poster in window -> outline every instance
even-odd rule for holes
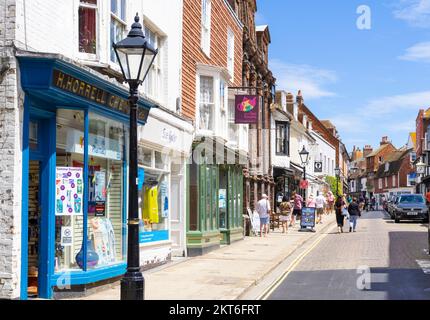
[[[111,264],[116,262],[115,233],[112,224],[110,220],[106,218],[95,218],[91,220],[91,224],[93,232],[94,240],[94,248],[99,257],[98,266],[103,266]]]
[[[83,178],[83,168],[67,167],[56,167],[56,205],[55,216],[78,216],[83,214],[83,191],[84,187]]]
[[[257,124],[259,117],[259,97],[255,95],[237,95],[235,98],[235,124]]]

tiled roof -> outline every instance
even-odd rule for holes
[[[381,146],[377,149],[368,155],[367,158],[369,157],[373,157],[375,156],[385,149],[389,144],[385,144]]]

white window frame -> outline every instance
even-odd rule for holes
[[[394,174],[392,177],[392,184],[393,188],[396,188],[397,186],[396,181],[396,177]]]
[[[117,6],[119,9],[118,15],[113,12],[111,3],[109,3],[109,8],[111,17],[109,26],[109,30],[111,30],[112,24],[112,23],[116,23],[118,24],[123,28],[122,37],[123,39],[126,35],[127,27],[127,22],[123,19],[126,19],[127,11],[127,1],[129,0],[125,0],[124,4],[124,8],[122,5],[122,0],[113,0],[117,2]],[[117,59],[115,54],[113,52],[112,43],[116,41],[112,37],[111,31],[109,35],[110,40],[110,44],[109,61],[117,65],[118,65]],[[112,57],[114,57],[114,60],[112,60]]]
[[[385,186],[387,189],[388,185],[388,177],[385,177]]]
[[[157,49],[158,49],[158,53],[153,63],[143,84],[144,91],[143,91],[145,95],[154,100],[160,102],[162,101],[164,85],[163,80],[163,58],[164,60],[163,51],[163,37],[160,33],[150,26],[144,24],[143,27],[145,36],[147,39],[151,39],[149,33],[154,36],[155,42],[151,44]],[[156,81],[149,81],[150,73],[154,73],[156,76]]]
[[[205,54],[209,57],[210,57],[211,38],[211,0],[202,0],[201,3],[202,10],[201,13],[201,48]]]
[[[233,31],[230,29],[228,29],[227,34],[227,68],[230,74],[232,80],[233,78],[234,80],[235,59],[235,37]]]
[[[215,89],[219,87],[218,82],[216,77],[214,74],[202,73],[197,73],[197,87],[196,98],[197,96],[196,102],[197,106],[196,111],[197,109],[196,116],[196,123],[197,131],[205,135],[215,135],[217,126],[217,116],[216,112],[217,106],[217,102],[219,94],[218,90]],[[209,77],[213,79],[213,101],[207,104],[213,106],[213,121],[212,125],[214,130],[210,130],[206,128],[201,128],[200,113],[201,105],[202,103],[200,99],[201,93],[200,95],[201,85],[201,77]]]
[[[92,4],[88,3],[83,3],[79,0],[78,3],[78,7],[77,22],[76,26],[77,30],[77,37],[75,42],[77,45],[78,58],[85,60],[92,60],[90,61],[98,60],[100,56],[100,1],[102,0],[97,0],[97,5]],[[95,25],[96,31],[96,52],[95,54],[83,52],[80,51],[79,36],[80,29],[79,28],[79,9],[81,8],[85,8],[94,9],[96,13],[96,27]]]
[[[383,187],[383,182],[381,177],[379,180],[379,189],[382,189]]]

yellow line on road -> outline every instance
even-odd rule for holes
[[[270,287],[259,296],[256,300],[267,300],[275,291],[285,280],[289,275],[303,260],[311,251],[315,249],[320,242],[326,237],[333,228],[329,228],[327,232],[319,237],[311,246],[292,262],[280,278],[273,283]]]

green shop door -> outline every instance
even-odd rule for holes
[[[221,243],[229,245],[233,242],[240,240],[244,238],[243,231],[243,218],[242,214],[243,210],[243,172],[241,167],[231,165],[229,166],[222,166],[220,170],[220,184],[219,197],[220,219],[220,229],[222,237]]]

